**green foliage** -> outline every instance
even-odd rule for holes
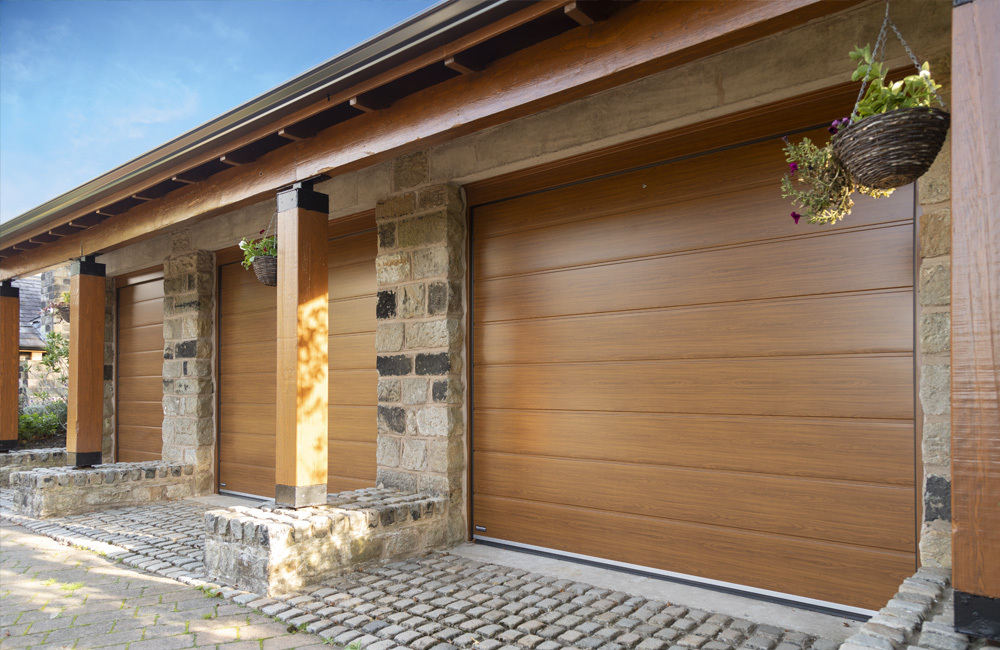
[[[887,73],[884,62],[874,61],[869,44],[862,48],[858,47],[850,53],[850,59],[858,62],[858,66],[852,76],[852,81],[864,81],[870,84],[864,96],[859,103],[852,120],[857,122],[867,117],[897,109],[915,107],[929,107],[936,98],[934,93],[942,87],[933,81],[930,75],[929,63],[924,62],[918,74],[910,75],[899,81],[886,85],[885,80]]]
[[[64,384],[67,380],[69,348],[69,342],[60,332],[49,332],[46,338],[46,344],[45,349],[41,363],[48,373],[55,373],[58,380]]]
[[[792,199],[794,205],[804,213],[793,212],[792,216],[798,222],[798,217],[805,217],[809,223],[834,224],[849,214],[854,204],[851,194],[855,191],[875,197],[884,197],[891,194],[893,190],[879,190],[858,185],[837,160],[830,144],[820,147],[805,137],[800,143],[794,144],[786,141],[785,154],[791,171],[783,177],[781,183],[783,197]]]
[[[277,256],[277,244],[275,235],[272,235],[255,240],[245,237],[240,241],[239,246],[244,253],[244,258],[241,264],[245,269],[249,269],[252,263],[257,256]],[[259,234],[264,234],[263,229]]]
[[[39,407],[31,407],[28,412],[20,414],[18,420],[18,440],[26,442],[33,441],[66,432],[67,412],[66,402],[62,400],[56,400]]]

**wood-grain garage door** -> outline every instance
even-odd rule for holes
[[[162,379],[164,346],[163,329],[163,286],[162,273],[153,278],[144,280],[137,278],[135,282],[118,288],[117,422],[117,461],[122,462],[152,461],[161,459],[163,410],[162,401]]]
[[[913,194],[909,187],[882,201],[860,200],[849,220],[831,228],[794,224],[776,183],[785,169],[780,141],[770,141],[474,206],[474,522],[478,536],[565,551],[863,608],[879,608],[914,569]]]
[[[377,386],[374,345],[376,286],[374,261],[378,250],[372,212],[331,223],[329,249],[330,336],[329,415],[329,490],[333,492],[375,486],[375,461]],[[219,347],[220,407],[219,473],[221,490],[270,497],[274,497],[276,333],[276,289],[259,284],[252,272],[244,270],[237,261],[220,265]]]

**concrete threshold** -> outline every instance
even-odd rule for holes
[[[761,624],[777,626],[840,642],[844,641],[859,630],[863,623],[832,615],[679,583],[667,579],[643,576],[612,568],[598,567],[569,560],[472,543],[468,543],[448,549],[449,553],[461,557],[569,579],[607,589],[618,590],[643,597],[749,620]]]

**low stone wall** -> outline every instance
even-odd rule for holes
[[[965,635],[955,632],[953,620],[953,596],[950,584],[950,571],[940,568],[922,567],[911,577],[904,580],[897,593],[883,608],[840,646],[840,650],[962,650],[969,647],[969,639]]]
[[[156,462],[106,464],[84,469],[64,467],[11,472],[10,484],[14,491],[14,508],[17,513],[36,518],[71,515],[113,508],[139,505],[194,496],[194,464],[173,464],[160,461]]]
[[[210,578],[258,594],[276,595],[297,590],[366,565],[409,557],[447,544],[448,497],[406,493],[394,489],[370,488],[328,496],[328,505],[298,509],[267,505],[258,508],[240,507],[206,512],[205,568]]]
[[[6,487],[10,485],[9,476],[13,472],[45,467],[61,467],[66,465],[67,461],[65,448],[53,448],[51,449],[37,449],[21,450],[0,454],[0,487]]]

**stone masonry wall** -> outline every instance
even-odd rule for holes
[[[11,472],[10,484],[14,492],[14,508],[17,513],[35,518],[62,516],[95,511],[110,507],[120,508],[194,496],[193,489],[194,466],[161,462],[101,464],[87,469],[53,467]]]
[[[412,556],[443,544],[447,536],[447,503],[445,497],[422,494],[412,494],[386,488],[368,488],[329,496],[327,505],[295,509],[271,505],[255,508],[239,506],[224,510],[208,511],[205,515],[205,568],[211,578],[258,594],[275,595],[301,589],[372,564],[384,563]]]
[[[450,503],[450,542],[465,540],[466,526],[464,518],[465,438],[463,359],[465,248],[466,235],[464,198],[461,188],[452,184],[425,185],[428,170],[426,157],[421,152],[396,160],[393,187],[402,191],[377,202],[378,248],[376,271],[378,286],[376,344],[378,373],[378,409],[377,482],[388,487],[448,496]]]
[[[918,431],[922,430],[923,496],[923,518],[919,545],[921,565],[943,567],[951,567],[950,378],[950,254],[951,250],[950,205],[950,136],[931,169],[918,182],[918,200],[922,213],[919,220],[918,327],[919,350],[918,355],[919,397],[923,422],[918,421]],[[950,99],[950,55],[944,54],[930,61],[934,79],[943,85],[942,96],[947,103]]]
[[[191,464],[195,467],[195,494],[207,494],[215,491],[214,450],[215,439],[213,357],[213,323],[215,283],[215,255],[208,251],[176,252],[189,246],[182,236],[179,241],[175,239],[175,254],[164,261],[164,325],[163,401],[164,417],[162,431],[163,440],[162,459],[169,462]]]
[[[45,467],[64,467],[67,462],[66,451],[64,447],[54,449],[31,449],[21,450],[0,454],[0,487],[8,487],[10,473]]]

